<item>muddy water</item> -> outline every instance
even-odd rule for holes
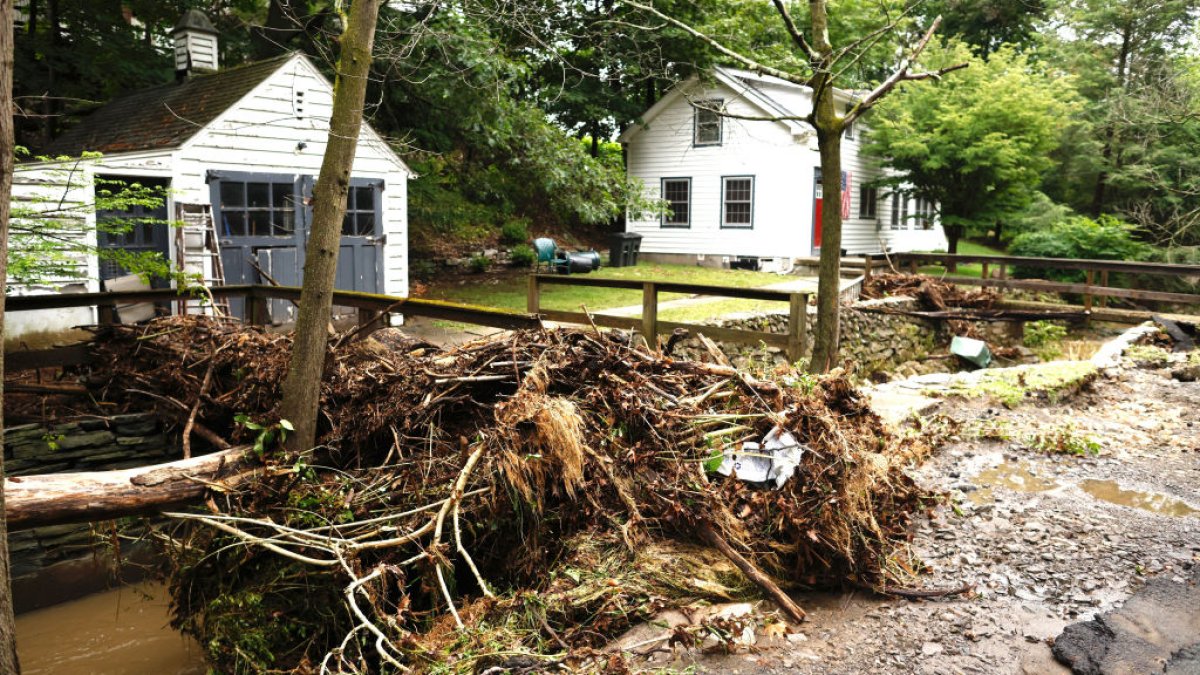
[[[1161,514],[1180,517],[1200,515],[1200,510],[1193,508],[1183,501],[1163,494],[1125,489],[1121,488],[1117,482],[1109,480],[1084,480],[1079,485],[1080,489],[1094,497],[1111,503],[1133,507]]]
[[[973,480],[981,488],[970,493],[969,497],[975,504],[983,504],[993,501],[993,488],[998,487],[1020,492],[1042,492],[1058,488],[1059,484],[1051,480],[1036,475],[1027,463],[1022,462],[1018,464],[1003,464],[982,470]]]
[[[164,586],[156,584],[141,584],[93,595],[74,601],[17,616],[18,648],[24,675],[202,675],[206,672],[198,645],[171,629],[168,624],[168,605]]]

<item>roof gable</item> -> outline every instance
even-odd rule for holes
[[[805,113],[792,112],[741,76],[750,73],[718,67],[711,72],[716,82],[735,96],[757,108],[764,118],[785,118],[800,117]],[[641,121],[628,127],[617,139],[621,142],[628,142],[651,124],[653,120],[699,84],[699,77],[693,76],[673,87],[670,91],[643,114]],[[771,122],[784,126],[795,135],[800,135],[810,130],[803,121],[788,119],[772,119]],[[807,89],[798,85],[790,85],[801,91]]]
[[[150,88],[117,98],[90,114],[51,143],[45,153],[52,156],[77,156],[85,152],[99,152],[109,154],[178,147],[206,126],[259,85],[295,55],[287,54],[281,56],[212,73],[192,76],[183,81]]]
[[[762,74],[752,71],[726,67],[717,67],[712,70],[713,79],[742,99],[760,110],[764,118],[780,118],[767,120],[784,126],[796,136],[805,136],[813,131],[803,119],[811,111],[811,88],[772,76]],[[673,87],[669,92],[642,115],[642,121],[627,128],[617,139],[621,142],[628,142],[645,128],[660,114],[699,82],[699,77],[693,76]],[[853,92],[835,88],[835,100],[840,103],[850,103],[853,99]]]

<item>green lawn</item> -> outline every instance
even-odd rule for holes
[[[964,255],[995,255],[999,256],[1006,255],[1006,252],[974,241],[960,240],[958,244],[958,253]],[[982,277],[982,264],[965,264],[959,265],[953,276],[977,277]],[[931,265],[918,268],[919,272],[935,276],[946,274],[945,268],[939,265]],[[990,269],[990,273],[995,274],[994,269]],[[1007,271],[1011,273],[1011,265]]]
[[[692,265],[642,264],[635,267],[605,268],[586,277],[597,278],[669,281],[673,282],[741,287],[758,287],[788,281],[787,277],[769,273],[734,270],[711,269]],[[481,278],[477,284],[468,279],[463,283],[432,285],[425,298],[524,311],[527,303],[528,282],[525,274],[497,279]],[[641,304],[641,291],[635,290],[548,285],[541,290],[541,304],[543,308],[574,311],[584,304],[589,310],[600,310]],[[680,294],[661,293],[659,302],[686,297]]]

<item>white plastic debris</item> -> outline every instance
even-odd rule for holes
[[[802,444],[798,443],[790,433],[778,427],[774,427],[763,439],[761,443],[744,442],[740,450],[725,450],[724,459],[716,471],[723,476],[735,475],[738,479],[748,482],[757,483],[774,482],[776,489],[780,488],[793,476],[803,454],[808,449]]]

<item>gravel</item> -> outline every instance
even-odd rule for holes
[[[973,583],[973,594],[917,601],[873,597],[859,593],[801,595],[798,599],[811,618],[800,630],[808,639],[762,638],[753,652],[724,656],[677,654],[674,666],[695,665],[700,672],[782,673],[1069,673],[1053,659],[1048,643],[1067,626],[1115,608],[1151,579],[1187,580],[1200,559],[1200,407],[1200,383],[1171,379],[1171,367],[1146,371],[1123,362],[1069,401],[1006,409],[981,400],[947,399],[937,411],[962,423],[959,437],[950,439],[913,473],[925,485],[947,491],[952,504],[937,508],[914,526],[914,551],[929,569],[915,583],[943,589]],[[1098,456],[1049,455],[1026,447],[1024,437],[1069,423],[1073,433],[1094,438],[1102,448]],[[985,440],[966,432],[971,422],[985,418],[1002,425],[1010,440]],[[1016,471],[1016,478],[981,482],[980,474],[999,468]],[[1025,491],[1026,477],[1036,477],[1040,491]],[[1136,502],[1159,510],[1105,501]]]

